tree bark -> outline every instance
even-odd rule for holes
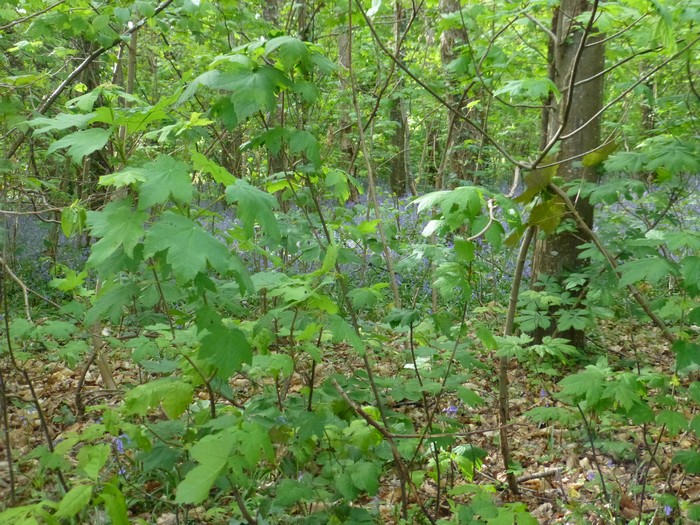
[[[591,2],[584,0],[563,0],[553,19],[553,32],[556,37],[551,54],[554,61],[551,69],[552,79],[561,93],[560,101],[551,105],[546,116],[546,123],[543,127],[549,140],[556,136],[562,125],[564,135],[574,133],[571,137],[561,141],[557,159],[568,159],[592,150],[600,144],[600,119],[596,118],[589,125],[581,127],[602,108],[603,98],[604,45],[602,36],[586,28],[585,16],[583,23],[575,18],[591,9]],[[536,243],[533,264],[533,282],[537,282],[542,276],[549,276],[561,281],[570,273],[580,270],[587,263],[579,258],[580,246],[588,240],[576,224],[570,231],[539,238]],[[582,167],[580,159],[560,162],[557,173],[565,182],[586,181],[595,181],[597,177],[596,166]],[[538,338],[555,333],[570,340],[576,348],[583,348],[585,341],[585,331],[572,329],[557,332],[556,322],[552,322],[550,328],[537,334]],[[575,201],[576,210],[590,228],[593,222],[593,208],[587,199],[577,197]],[[573,221],[571,214],[566,214],[562,221]]]

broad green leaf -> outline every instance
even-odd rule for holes
[[[571,397],[575,403],[585,399],[590,406],[595,405],[601,398],[604,392],[604,386],[607,379],[605,371],[598,366],[590,365],[583,371],[567,376],[558,383],[562,388],[561,395]]]
[[[133,298],[139,295],[139,287],[133,282],[128,283],[119,283],[108,286],[103,286],[99,293],[93,300],[93,305],[87,312],[85,318],[85,324],[90,326],[101,320],[106,319],[113,323],[117,324],[124,314],[124,308],[133,303]]]
[[[35,128],[33,135],[35,136],[52,131],[61,131],[73,127],[82,128],[86,126],[94,116],[94,113],[74,114],[61,113],[52,118],[42,117],[36,118],[27,122],[28,125]]]
[[[314,135],[308,131],[298,130],[292,130],[289,134],[288,140],[290,152],[294,154],[305,153],[307,157],[317,169],[321,167],[320,148],[320,144]]]
[[[307,484],[302,483],[296,480],[288,479],[283,479],[277,486],[277,494],[275,498],[275,503],[283,507],[289,507],[301,501],[309,501],[313,500],[315,493],[312,487]]]
[[[59,504],[56,513],[53,515],[58,518],[69,518],[74,516],[87,507],[92,496],[93,486],[86,484],[79,484],[70,489],[64,496]]]
[[[365,461],[361,461],[352,465],[349,469],[352,482],[359,489],[366,492],[370,495],[373,495],[377,493],[379,486],[379,478],[381,471],[379,464]],[[374,428],[370,430],[377,432]]]
[[[700,452],[693,450],[680,450],[673,456],[673,463],[682,465],[687,473],[692,475],[696,475],[700,474]]]
[[[307,45],[298,38],[285,35],[270,39],[265,45],[266,56],[276,51],[282,66],[285,71],[291,71],[297,64],[301,64],[306,69],[310,67],[309,58],[309,51]]]
[[[665,425],[670,436],[677,436],[680,432],[688,429],[689,422],[683,414],[672,410],[662,410],[656,417],[656,422],[660,425]]]
[[[229,203],[236,202],[238,206],[237,213],[243,224],[244,230],[248,238],[253,238],[255,226],[259,224],[262,228],[265,235],[275,242],[279,240],[280,236],[279,226],[273,210],[277,205],[277,201],[274,196],[252,186],[241,178],[226,188],[226,198]]]
[[[151,381],[142,385],[138,385],[128,392],[125,398],[125,409],[127,414],[146,415],[149,410],[162,405],[163,410],[170,419],[175,419],[182,415],[191,403],[194,390],[192,386],[181,379],[165,378]]]
[[[46,152],[50,154],[58,150],[67,148],[67,153],[75,163],[80,163],[84,157],[103,148],[111,136],[111,129],[91,128],[90,129],[74,132],[52,143]]]
[[[225,273],[229,267],[230,253],[226,246],[191,220],[168,210],[160,218],[147,232],[145,243],[146,256],[150,256],[162,251],[167,251],[166,259],[171,266],[179,281],[190,281],[200,272],[205,272],[208,263],[219,272]]]
[[[192,457],[197,460],[200,464],[189,471],[183,480],[177,485],[175,502],[182,504],[198,504],[202,502],[209,496],[209,492],[217,478],[224,472],[234,447],[238,443],[234,435],[228,431],[220,434],[206,436],[196,443],[190,450]]]
[[[223,167],[219,165],[215,162],[209,159],[204,155],[196,151],[191,151],[191,157],[194,169],[203,173],[211,175],[215,182],[224,185],[230,185],[236,182],[236,178]]]
[[[130,522],[128,517],[126,501],[123,494],[116,485],[112,483],[107,483],[100,495],[108,515],[110,518],[112,525],[129,525]]]
[[[145,164],[142,168],[147,177],[139,188],[139,209],[143,210],[155,204],[164,204],[171,197],[176,201],[182,203],[189,203],[192,197],[192,184],[188,164],[178,161],[167,155],[160,155],[155,161]]]
[[[217,377],[228,379],[236,372],[240,370],[243,364],[250,364],[252,360],[252,350],[243,332],[237,328],[232,328],[222,325],[214,325],[205,332],[201,339],[201,345],[197,355],[215,368]]]
[[[109,445],[104,443],[93,445],[84,445],[77,454],[78,466],[87,476],[90,480],[97,481],[101,471],[112,453]]]
[[[564,203],[560,198],[556,197],[548,200],[541,201],[532,208],[528,223],[533,226],[537,227],[547,234],[551,234],[555,232],[566,212],[566,207]]]
[[[662,279],[678,275],[678,270],[676,265],[667,259],[659,257],[648,257],[648,258],[627,262],[618,268],[622,275],[619,282],[620,286],[624,286],[642,281],[645,281],[653,285],[657,284]]]
[[[700,369],[700,345],[687,341],[678,340],[673,344],[672,348],[676,355],[676,370],[679,375],[686,375],[699,369]]]
[[[680,264],[681,264],[683,280],[683,286],[687,292],[688,292],[693,296],[700,294],[700,256],[689,256],[682,259]]]
[[[337,315],[329,315],[329,327],[334,342],[348,342],[359,355],[364,355],[365,349],[362,339],[348,323],[341,317]]]
[[[134,250],[144,233],[144,224],[148,217],[147,213],[133,209],[131,197],[122,200],[110,203],[100,212],[87,211],[87,224],[93,236],[102,238],[92,246],[91,254],[88,260],[88,265],[96,266],[103,262],[121,246],[127,256],[132,257]]]
[[[112,186],[118,189],[121,188],[145,182],[148,177],[148,173],[144,168],[136,167],[126,167],[121,171],[101,176],[100,176],[98,184],[100,186]]]

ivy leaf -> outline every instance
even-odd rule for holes
[[[144,233],[144,223],[148,218],[148,213],[136,211],[132,208],[132,201],[130,197],[119,201],[111,202],[100,212],[87,211],[87,224],[93,236],[102,238],[92,246],[91,254],[88,260],[88,265],[96,266],[108,259],[119,247],[123,248],[125,254],[129,257],[133,257],[134,250]]]
[[[275,242],[280,239],[280,230],[273,210],[277,205],[277,201],[274,196],[252,186],[240,178],[233,184],[227,187],[225,192],[228,203],[238,202],[238,215],[242,222],[245,234],[249,239],[253,237],[256,224],[261,226],[265,235]]]
[[[230,254],[227,247],[191,220],[168,210],[161,217],[147,232],[145,242],[146,258],[158,252],[167,250],[166,260],[170,264],[177,279],[181,281],[190,281],[200,272],[205,272],[208,263],[220,273],[225,273],[228,269]]]
[[[145,164],[142,168],[147,175],[146,181],[142,183],[139,189],[139,209],[145,209],[155,204],[164,204],[171,196],[174,200],[183,203],[189,203],[192,197],[192,184],[189,172],[189,166],[182,162],[178,161],[167,155],[160,155],[156,160]]]
[[[650,257],[642,259],[628,262],[618,268],[622,274],[619,282],[620,286],[626,286],[641,281],[645,281],[653,285],[658,283],[661,279],[679,274],[676,265],[664,258],[658,257]]]
[[[90,129],[74,132],[52,143],[47,152],[49,155],[59,149],[67,148],[67,153],[75,163],[80,163],[84,157],[94,152],[103,148],[106,144],[111,134],[111,130],[102,128],[90,128]]]

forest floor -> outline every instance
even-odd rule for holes
[[[574,430],[555,425],[543,426],[521,416],[532,407],[558,403],[543,387],[544,379],[535,372],[512,367],[508,374],[511,384],[511,445],[513,459],[523,465],[519,475],[521,493],[515,496],[504,490],[499,494],[501,502],[523,502],[540,523],[610,523],[601,517],[607,508],[627,522],[646,514],[648,524],[681,523],[651,495],[662,493],[674,494],[680,501],[698,501],[700,497],[700,478],[683,476],[670,459],[676,450],[692,448],[692,437],[683,432],[671,437],[665,433],[658,441],[658,433],[646,436],[639,426],[615,426],[606,428],[607,439],[620,442],[626,452],[616,455],[599,451],[593,452],[580,428]],[[54,439],[69,431],[78,430],[98,420],[101,412],[88,409],[84,418],[78,422],[75,417],[76,395],[82,371],[79,367],[71,368],[47,354],[34,356],[24,364],[31,377]],[[31,395],[20,373],[15,370],[5,375],[9,403],[9,436],[15,464],[16,492],[20,503],[31,503],[37,460],[27,459],[32,450],[45,443],[37,411],[32,407]],[[468,385],[487,402],[479,408],[461,407],[455,416],[463,425],[463,433],[478,431],[471,438],[471,444],[484,449],[488,454],[473,483],[493,484],[505,488],[505,479],[497,439],[497,386],[492,375],[485,376]],[[594,344],[613,361],[626,360],[632,362],[635,353],[649,366],[671,374],[675,365],[675,355],[652,328],[637,331],[632,343],[611,326],[602,330]],[[103,389],[97,368],[93,367],[86,373],[81,395],[86,407],[103,404],[118,405],[121,393]],[[379,495],[373,500],[389,524],[399,500],[395,480],[385,476]],[[138,384],[142,379],[142,371],[129,359],[112,359],[117,384]],[[6,445],[0,442],[0,502],[9,502],[10,490]],[[341,349],[344,359],[333,358],[322,367],[329,371],[352,374],[356,364]],[[429,501],[436,495],[437,487],[431,480],[420,485],[423,500]],[[396,374],[396,364],[377,362],[377,374]],[[172,514],[163,514],[154,523],[165,525],[177,522]],[[195,516],[202,508],[189,513],[189,523],[215,523]],[[497,358],[484,353],[480,358],[493,369]],[[151,524],[154,516],[141,514],[142,518]],[[652,451],[657,461],[649,463]],[[605,482],[605,489],[601,483],[601,473]],[[645,497],[641,500],[642,484]],[[608,503],[603,492],[609,495]]]

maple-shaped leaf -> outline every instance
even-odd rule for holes
[[[143,171],[147,174],[147,180],[141,184],[139,191],[139,209],[144,209],[156,204],[164,204],[171,196],[176,201],[183,203],[189,203],[192,197],[192,183],[189,172],[189,166],[166,155],[160,155],[157,159],[142,166]]]
[[[52,118],[40,117],[33,119],[27,122],[28,125],[35,128],[33,135],[35,136],[52,131],[61,131],[73,127],[84,128],[96,114],[94,113],[74,114],[61,113]]]
[[[126,167],[121,171],[101,176],[100,177],[98,183],[99,186],[112,186],[117,189],[146,181],[148,177],[148,173],[143,168],[137,167]]]
[[[544,200],[535,205],[530,213],[529,224],[537,227],[547,234],[551,234],[555,232],[566,212],[566,207],[563,201],[558,196],[548,200]]]
[[[294,130],[289,133],[289,146],[291,153],[305,153],[308,159],[316,168],[320,168],[321,164],[320,151],[320,146],[318,141],[314,135],[308,131],[298,130]]]
[[[677,264],[662,257],[648,257],[640,260],[627,262],[619,268],[621,273],[620,286],[626,286],[641,281],[645,281],[653,285],[657,284],[661,279],[678,275],[678,271]]]
[[[305,69],[309,69],[311,65],[309,61],[309,51],[307,45],[298,38],[285,35],[279,37],[273,38],[265,44],[266,55],[270,54],[276,50],[281,64],[284,70],[291,71],[298,63]]]
[[[270,111],[275,109],[277,102],[277,95],[279,90],[290,85],[289,79],[282,71],[272,66],[263,66],[253,70],[241,70],[222,73],[219,78],[218,85],[227,90],[232,92],[231,101],[233,102],[237,118],[241,121],[262,109]]]
[[[589,365],[583,370],[575,374],[570,375],[561,380],[559,384],[562,388],[561,395],[572,398],[575,403],[584,400],[592,407],[601,399],[610,370],[607,366],[607,362],[601,360],[595,365]]]
[[[225,192],[228,203],[238,202],[238,216],[242,222],[245,234],[248,238],[252,238],[256,224],[261,226],[265,235],[273,241],[278,241],[280,237],[280,230],[273,210],[277,205],[277,201],[274,196],[252,186],[243,180],[239,179],[233,184],[227,187]]]
[[[122,200],[109,203],[102,211],[95,212],[87,211],[87,224],[93,236],[101,238],[97,243],[93,244],[88,264],[94,266],[99,265],[112,255],[121,246],[128,257],[132,257],[134,249],[139,242],[144,233],[144,223],[148,218],[148,214],[144,212],[133,210],[131,197]]]
[[[236,328],[232,328],[222,325],[216,325],[208,330],[201,339],[201,345],[197,355],[215,368],[217,377],[228,380],[235,372],[240,370],[243,364],[252,364],[252,350],[243,332]]]
[[[111,129],[95,128],[74,132],[52,143],[47,152],[49,155],[59,149],[67,148],[67,154],[72,158],[75,163],[79,163],[84,157],[104,147],[109,139],[111,133]]]
[[[224,274],[228,268],[230,255],[227,247],[191,220],[168,210],[160,218],[147,232],[145,244],[146,257],[151,256],[158,252],[167,251],[166,260],[171,266],[176,278],[180,281],[190,281],[200,272],[205,272],[208,263],[218,271]]]

